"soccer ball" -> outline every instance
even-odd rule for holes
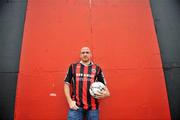
[[[103,91],[105,89],[105,85],[103,83],[99,82],[95,82],[91,84],[89,91],[91,95],[95,98],[96,98],[96,93],[100,92],[98,91]]]

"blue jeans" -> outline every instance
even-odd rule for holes
[[[68,120],[83,120],[84,118],[85,116],[86,118],[86,120],[98,120],[99,116],[99,110],[85,110],[82,108],[80,108],[77,110],[70,109],[68,113]]]

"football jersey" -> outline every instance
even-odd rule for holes
[[[79,63],[71,64],[69,67],[67,74],[65,78],[65,83],[71,85],[72,91],[71,96],[72,100],[76,101],[77,106],[81,107],[87,110],[88,109],[98,109],[99,104],[98,99],[96,99],[90,95],[89,89],[92,83],[96,81],[102,82],[105,86],[106,85],[106,81],[105,81],[103,73],[101,69],[98,65],[92,63],[92,61],[89,65],[85,65],[80,62]]]

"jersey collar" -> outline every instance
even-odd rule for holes
[[[89,66],[93,65],[93,62],[91,60],[90,63],[88,65],[84,64],[81,59],[80,63],[85,66]]]

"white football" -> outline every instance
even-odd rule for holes
[[[96,94],[100,91],[104,90],[105,89],[105,85],[101,82],[95,82],[91,84],[89,91],[92,96],[96,98]]]

